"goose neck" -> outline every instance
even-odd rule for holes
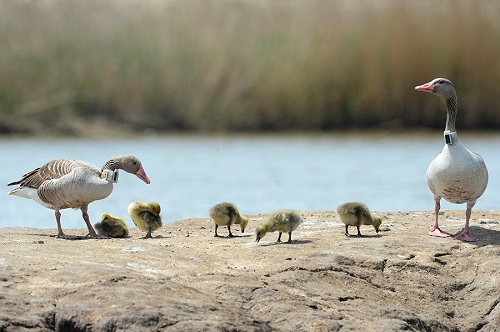
[[[457,111],[458,110],[457,103],[457,98],[455,97],[451,97],[447,99],[446,98],[447,115],[445,131],[454,132],[456,132],[456,128],[455,126]]]
[[[110,170],[113,171],[121,168],[121,164],[120,161],[114,158],[109,160],[103,165],[102,170],[102,171],[106,170]]]

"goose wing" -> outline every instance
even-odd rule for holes
[[[70,173],[77,167],[87,166],[91,165],[86,163],[77,161],[62,159],[59,159],[50,161],[41,167],[35,169],[23,175],[20,180],[13,182],[9,183],[8,186],[13,185],[18,185],[22,187],[38,188],[45,182],[51,180],[58,179]]]

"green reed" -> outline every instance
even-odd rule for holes
[[[458,128],[496,128],[500,126],[499,98],[500,58],[500,6],[499,1],[348,1],[252,1],[206,0],[138,1],[57,0],[31,1],[3,0],[0,4],[0,130],[36,132],[45,130],[70,131],[78,121],[111,122],[134,128],[209,130],[322,130],[367,127],[418,126],[444,127],[444,113],[436,98],[414,92],[413,87],[437,77],[447,77],[455,83],[459,99]]]

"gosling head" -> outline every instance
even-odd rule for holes
[[[378,234],[379,231],[381,230],[379,228],[381,224],[381,218],[380,216],[376,214],[372,214],[373,224],[373,226]]]
[[[245,216],[241,216],[240,228],[242,233],[244,233],[244,231],[248,224],[249,218]]]
[[[267,232],[267,228],[266,225],[262,225],[262,224],[258,226],[255,231],[256,235],[256,240],[255,242],[257,243],[265,236]]]

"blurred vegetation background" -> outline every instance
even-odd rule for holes
[[[121,127],[136,131],[154,130],[247,131],[292,130],[326,130],[360,128],[444,127],[445,115],[436,97],[415,92],[414,87],[437,77],[446,77],[453,81],[458,93],[460,112],[457,125],[459,129],[498,128],[500,123],[500,2],[455,0],[433,1],[348,0],[340,1],[310,0],[306,1],[224,0],[114,0],[0,0],[0,133],[49,133],[88,135],[95,128]]]

